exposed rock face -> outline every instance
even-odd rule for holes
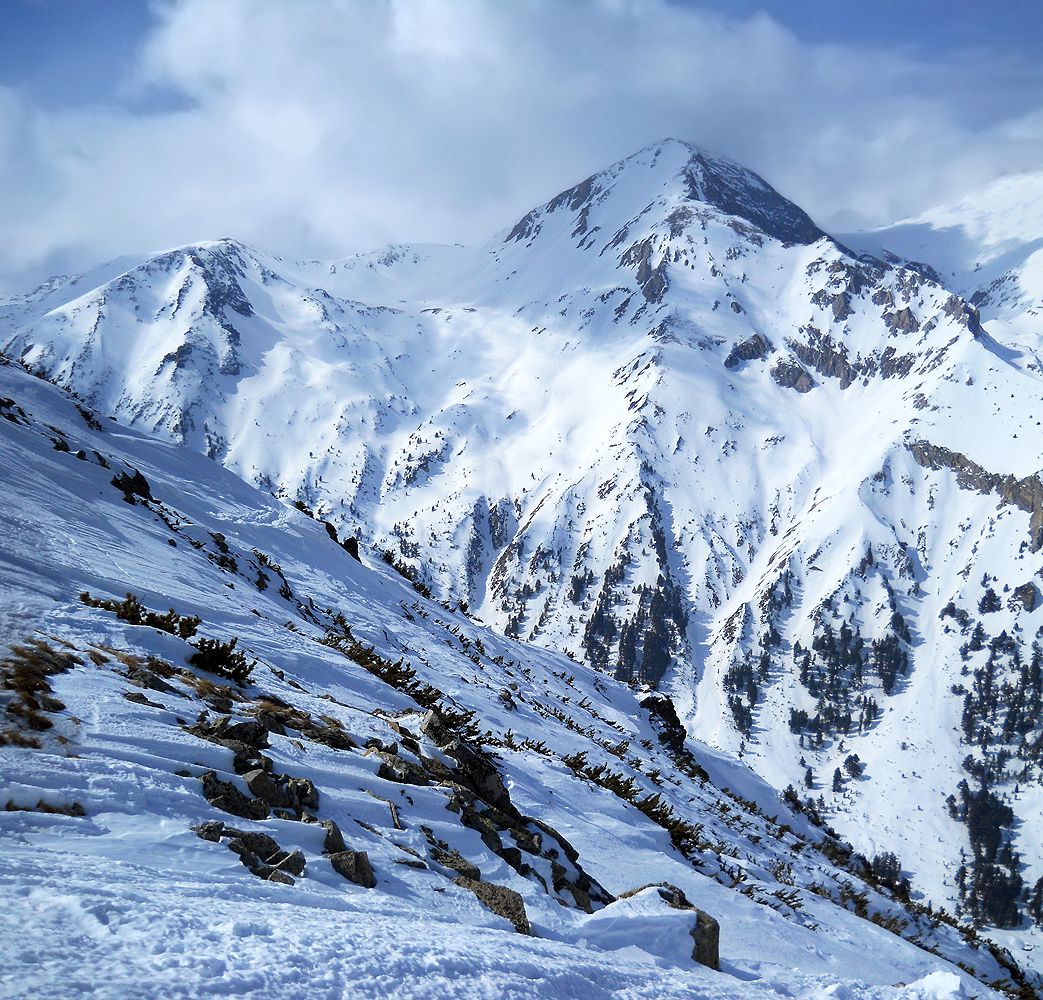
[[[429,784],[428,776],[424,768],[405,759],[397,753],[386,751],[376,751],[376,755],[380,761],[377,775],[381,778],[398,783],[422,786]]]
[[[692,904],[681,889],[667,882],[640,886],[621,894],[619,898],[624,900],[650,888],[656,888],[662,899],[671,907],[675,909],[690,911],[695,915],[696,920],[691,932],[693,943],[692,958],[697,962],[715,970],[719,970],[719,938],[720,926],[718,921],[707,913]]]
[[[458,813],[463,824],[479,833],[485,845],[523,876],[540,884],[545,891],[553,891],[560,902],[589,912],[612,901],[613,897],[580,867],[578,853],[556,830],[519,812],[511,800],[509,791],[491,756],[483,750],[454,735],[449,724],[436,710],[430,710],[421,723],[420,730],[458,762],[452,770],[434,759],[422,758],[432,780],[453,790],[446,807]],[[432,847],[432,860],[475,881],[481,878],[479,868],[424,830]],[[548,886],[537,868],[550,861],[553,885]]]
[[[448,804],[449,809],[459,813],[463,824],[479,833],[486,847],[500,857],[521,875],[539,883],[546,889],[546,882],[530,861],[541,859],[551,861],[552,889],[562,903],[590,912],[611,902],[613,897],[580,867],[578,853],[557,831],[543,823],[523,816],[509,803],[509,811],[502,810],[478,798],[472,790],[461,785],[453,785],[454,793]]]
[[[848,388],[861,374],[858,368],[852,365],[848,359],[846,348],[841,344],[836,343],[830,336],[810,326],[802,331],[809,337],[806,343],[794,340],[788,342],[789,347],[802,363],[811,367],[825,377],[839,378],[841,388]]]
[[[497,768],[488,755],[473,749],[459,741],[454,741],[445,748],[458,762],[455,779],[469,788],[480,798],[494,807],[512,814],[516,814],[504,781]]]
[[[809,372],[799,365],[788,361],[780,361],[771,372],[772,377],[778,385],[784,388],[791,388],[802,394],[809,392],[816,384]]]
[[[665,258],[653,266],[652,261],[654,254],[654,241],[650,237],[633,245],[619,259],[624,266],[637,266],[637,281],[647,302],[655,304],[661,302],[669,286],[668,266]]]
[[[294,807],[300,809],[305,808],[314,809],[318,808],[319,800],[318,792],[312,781],[306,778],[290,777],[287,781],[287,792]]]
[[[499,771],[488,754],[456,738],[440,714],[434,709],[428,711],[420,725],[421,732],[452,756],[458,763],[452,774],[453,781],[468,788],[484,801],[506,812],[515,813],[507,788]]]
[[[918,331],[921,325],[910,308],[907,306],[897,311],[888,311],[883,314],[883,319],[892,331],[909,333]]]
[[[1017,587],[1013,593],[1013,598],[1019,602],[1025,611],[1033,611],[1039,603],[1040,593],[1035,584],[1031,580]]]
[[[293,810],[299,813],[304,809],[316,809],[318,805],[318,792],[310,779],[290,777],[284,774],[275,774],[261,767],[244,773],[243,777],[252,794],[271,808]]]
[[[1019,480],[1012,475],[1003,475],[990,472],[960,453],[920,440],[909,443],[908,448],[916,462],[923,467],[935,470],[947,469],[955,473],[957,485],[965,489],[997,494],[1003,503],[1010,503],[1030,514],[1030,545],[1033,552],[1039,551],[1043,546],[1043,483],[1037,473]]]
[[[805,212],[784,198],[759,176],[723,158],[711,156],[693,148],[693,153],[685,172],[689,198],[694,200],[707,201],[728,214],[747,220],[765,233],[785,243],[802,244],[814,243],[825,235]]]
[[[376,887],[376,880],[366,851],[349,850],[332,853],[329,857],[332,866],[336,872],[346,879],[365,888],[372,888]]]
[[[454,871],[459,875],[475,881],[481,881],[481,872],[478,866],[469,861],[454,849],[450,848],[448,844],[435,836],[429,827],[425,826],[421,828],[431,847],[431,857],[437,864]]]
[[[694,945],[692,956],[694,960],[714,970],[719,970],[719,944],[720,926],[717,920],[701,909],[694,907],[697,920],[696,925],[691,932],[693,937]]]
[[[212,842],[219,842],[225,829],[224,823],[220,821],[207,821],[191,829],[202,839]]]
[[[454,880],[455,884],[471,891],[488,909],[511,922],[518,933],[531,935],[532,931],[530,926],[522,897],[512,889],[492,883],[478,881],[462,876]]]
[[[979,337],[982,332],[979,309],[972,305],[969,305],[962,299],[954,295],[944,305],[943,310],[946,314],[955,318],[960,322],[964,324],[974,337]],[[972,302],[976,301],[976,295]]]
[[[659,734],[660,742],[664,745],[674,750],[681,749],[684,745],[685,731],[671,699],[665,695],[657,692],[647,696],[641,701],[641,705],[649,714],[654,726]]]
[[[420,731],[440,747],[446,746],[452,741],[453,737],[441,716],[436,710],[432,709],[426,713],[420,725]]]
[[[773,349],[770,341],[760,334],[757,334],[738,343],[731,349],[724,362],[726,368],[733,369],[739,366],[742,362],[760,359],[766,357]]]

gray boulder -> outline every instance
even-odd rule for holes
[[[287,791],[277,783],[274,776],[264,769],[258,768],[244,774],[243,778],[252,794],[263,801],[272,808],[287,808],[293,805],[294,801]]]
[[[342,852],[346,850],[346,845],[341,831],[336,823],[332,819],[327,819],[320,822],[326,832],[323,844],[323,851],[329,854],[333,854]]]
[[[300,808],[317,809],[319,801],[319,794],[314,784],[310,779],[292,777],[287,780],[286,791],[293,804]]]
[[[376,880],[366,852],[347,849],[328,856],[334,870],[344,878],[366,888],[372,888],[376,886]]]

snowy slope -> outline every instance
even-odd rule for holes
[[[1031,643],[1043,621],[1037,582],[1043,515],[1038,372],[1033,352],[982,324],[976,308],[924,268],[852,254],[753,173],[682,142],[667,141],[647,148],[555,197],[479,247],[399,247],[334,263],[283,260],[226,239],[109,266],[0,304],[0,346],[121,421],[208,455],[261,489],[312,508],[346,534],[412,567],[438,597],[459,601],[501,633],[573,655],[601,672],[655,684],[674,698],[692,734],[748,763],[777,790],[793,784],[866,855],[893,848],[931,900],[967,909],[1013,947],[1030,940],[1025,895],[1043,875],[1038,797],[1041,729]],[[1018,917],[1000,919],[960,890],[960,851],[971,854],[974,803],[949,803],[964,781],[997,789],[1016,810],[970,881],[983,885],[1012,868],[1024,882]],[[844,768],[852,753],[866,766],[859,777]],[[1009,250],[997,222],[997,262]]]
[[[697,743],[682,750],[630,687],[583,671],[564,656],[515,642],[421,597],[387,566],[358,564],[320,525],[183,448],[154,441],[103,420],[12,365],[0,368],[0,457],[8,469],[0,562],[5,634],[19,639],[3,663],[2,769],[8,810],[0,814],[4,996],[173,996],[406,995],[770,997],[854,993],[866,997],[992,996],[983,985],[1018,974],[1011,963],[857,877],[857,862],[749,772]],[[232,759],[261,753],[271,773],[313,783],[307,808],[243,819],[205,793],[208,779],[253,791],[256,774]],[[265,834],[303,857],[286,884],[256,877],[214,832],[214,823]],[[692,963],[694,911],[669,907],[655,889],[615,900],[627,888],[670,881],[720,922],[720,972]],[[226,683],[188,662],[201,639],[234,637],[255,665],[247,684]],[[379,672],[404,659],[436,694],[442,713],[472,712],[461,747],[421,726],[431,696]],[[198,616],[197,634],[183,638],[82,602],[83,591],[96,603],[132,592],[146,608]],[[469,865],[485,882],[519,892],[534,936],[521,935],[454,879]],[[680,820],[693,825],[684,848],[650,815],[583,772],[604,764]],[[328,831],[307,817],[336,823],[350,849],[368,852],[376,887],[365,888],[337,875],[323,844]],[[262,743],[220,745],[205,737],[224,715],[266,731]],[[459,784],[483,773],[487,750],[504,782],[483,780],[484,800]]]

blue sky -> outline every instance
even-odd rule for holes
[[[136,47],[154,22],[151,6],[144,0],[5,0],[0,38],[0,84],[22,88],[44,105],[71,105],[116,99],[119,89],[132,70]]]
[[[751,0],[293,0],[4,0],[0,38],[0,225],[10,237],[0,248],[0,290],[116,255],[229,234],[292,254],[335,255],[393,240],[480,240],[555,191],[655,138],[676,134],[751,165],[825,224],[837,229],[886,223],[973,190],[1000,174],[1043,167],[1043,3],[1011,0],[1000,3],[796,0],[767,4]]]
[[[699,4],[678,0],[680,6],[704,6],[734,17],[742,17],[765,11],[805,41],[907,47],[926,57],[935,57],[945,50],[991,48],[1009,55],[1016,52],[1031,60],[1038,60],[1043,29],[1043,5],[1036,0],[1001,0],[991,3],[980,0],[815,0],[787,0],[768,4],[755,0],[721,0],[711,3]]]

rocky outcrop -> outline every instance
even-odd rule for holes
[[[429,827],[423,825],[421,828],[431,848],[431,857],[436,864],[455,872],[460,876],[476,881],[480,881],[482,876],[479,867],[466,859],[457,851],[449,847],[447,843],[437,838]]]
[[[319,794],[312,780],[273,772],[272,762],[260,749],[268,747],[270,733],[286,734],[286,718],[290,718],[302,735],[337,749],[346,749],[356,745],[345,733],[332,727],[315,724],[307,714],[266,699],[253,707],[256,718],[235,722],[227,715],[211,720],[204,714],[193,725],[185,727],[188,732],[232,751],[234,772],[242,776],[253,798],[246,796],[231,783],[219,780],[213,771],[203,775],[205,797],[218,808],[248,818],[267,818],[269,808],[282,818],[314,820],[306,811],[318,809]]]
[[[377,773],[378,777],[400,784],[423,786],[430,783],[428,774],[424,767],[407,760],[396,751],[382,750],[376,750],[375,754],[380,762]]]
[[[660,742],[668,751],[675,764],[680,770],[696,780],[709,781],[709,775],[687,748],[685,744],[687,732],[680,720],[672,700],[665,695],[657,692],[644,697],[639,704],[648,712],[652,727],[656,732]]]
[[[505,239],[505,243],[516,241],[529,241],[541,231],[543,215],[552,213],[564,208],[580,213],[572,236],[584,235],[587,230],[589,210],[597,179],[595,175],[557,195],[542,208],[532,210],[519,220]]]
[[[793,338],[787,340],[786,345],[801,363],[824,377],[839,379],[841,388],[845,389],[856,381],[879,375],[883,378],[903,377],[909,374],[918,359],[916,353],[899,354],[892,345],[877,354],[850,359],[845,345],[810,324],[800,331],[807,339],[803,341]]]
[[[455,738],[439,712],[432,709],[425,714],[420,724],[420,731],[440,747],[446,746]]]
[[[691,903],[681,889],[669,883],[664,882],[643,885],[623,893],[618,898],[626,899],[651,888],[656,889],[661,897],[671,908],[693,912],[695,918],[695,922],[690,932],[693,940],[692,958],[697,962],[715,970],[719,970],[719,944],[720,926],[718,921],[707,913]]]
[[[510,921],[518,933],[532,936],[532,931],[530,926],[522,897],[516,891],[493,883],[479,881],[461,876],[453,880],[455,884],[472,892],[492,912]]]
[[[771,376],[778,385],[784,388],[790,388],[802,394],[809,392],[816,384],[809,372],[800,365],[789,361],[779,361],[771,372]]]
[[[981,326],[979,310],[974,306],[970,305],[956,295],[952,295],[943,306],[943,312],[947,315],[954,318],[968,329],[975,338],[979,337],[983,331]]]
[[[1038,606],[1040,599],[1040,593],[1034,582],[1030,581],[1019,586],[1013,591],[1012,600],[1018,602],[1025,611],[1031,612]]]
[[[813,326],[808,326],[802,330],[808,337],[807,343],[794,340],[787,341],[787,345],[802,363],[812,368],[825,377],[839,378],[841,389],[848,388],[862,373],[859,368],[850,363],[845,346],[836,342],[827,334],[823,334]]]
[[[765,337],[759,334],[755,334],[733,346],[726,358],[724,364],[727,369],[736,369],[742,362],[756,360],[766,357],[773,349],[771,342]]]
[[[720,926],[717,920],[701,909],[694,907],[696,918],[696,924],[691,932],[694,944],[692,956],[695,961],[714,970],[719,970],[719,946]]]
[[[253,720],[234,722],[226,715],[212,722],[204,717],[191,726],[187,727],[189,732],[206,740],[235,749],[239,746],[244,746],[258,751],[268,747],[268,729],[259,722]]]
[[[1039,551],[1043,546],[1043,483],[1037,473],[1023,478],[990,472],[960,453],[922,440],[910,442],[907,446],[914,459],[920,466],[937,471],[944,469],[955,473],[957,485],[964,489],[998,495],[1002,503],[1012,504],[1030,515],[1030,545],[1033,552]]]
[[[853,312],[851,297],[846,290],[831,294],[824,289],[812,295],[812,301],[818,305],[831,308],[834,322],[844,322]]]
[[[910,307],[906,306],[896,311],[885,311],[882,316],[884,322],[892,332],[899,332],[908,333],[917,332],[920,328],[920,324]]]
[[[706,202],[723,212],[747,221],[765,234],[787,244],[809,245],[826,236],[805,212],[776,192],[763,178],[729,161],[711,156],[691,147],[692,153],[684,174],[689,199]]]
[[[478,832],[485,846],[524,877],[536,882],[547,892],[551,892],[564,904],[590,912],[612,901],[612,895],[586,873],[580,865],[578,852],[553,828],[521,813],[513,804],[506,784],[488,752],[453,735],[452,727],[440,713],[431,709],[421,723],[421,731],[458,763],[453,769],[428,758],[422,758],[433,780],[452,789],[446,808],[459,814],[462,824]],[[477,881],[479,868],[432,837],[432,860]],[[551,871],[550,885],[539,869],[546,870],[548,863]]]
[[[268,769],[259,768],[244,773],[243,778],[252,794],[274,809],[293,810],[299,815],[304,809],[318,809],[318,792],[311,779],[291,777],[285,774],[271,773]]]
[[[304,854],[300,850],[286,851],[268,834],[254,831],[243,831],[226,826],[222,821],[211,821],[192,828],[201,839],[217,843],[227,840],[227,846],[253,874],[263,879],[290,885],[295,883],[294,877],[304,875],[306,861]]]
[[[650,237],[633,245],[620,256],[621,265],[637,268],[637,281],[646,300],[654,305],[661,302],[669,286],[669,279],[667,271],[667,261],[665,257],[654,267],[651,262],[654,252],[654,239]]]
[[[259,797],[251,798],[238,789],[234,784],[219,779],[213,770],[203,773],[200,777],[204,796],[211,805],[225,812],[248,819],[261,820],[267,819],[269,815],[269,806]]]

